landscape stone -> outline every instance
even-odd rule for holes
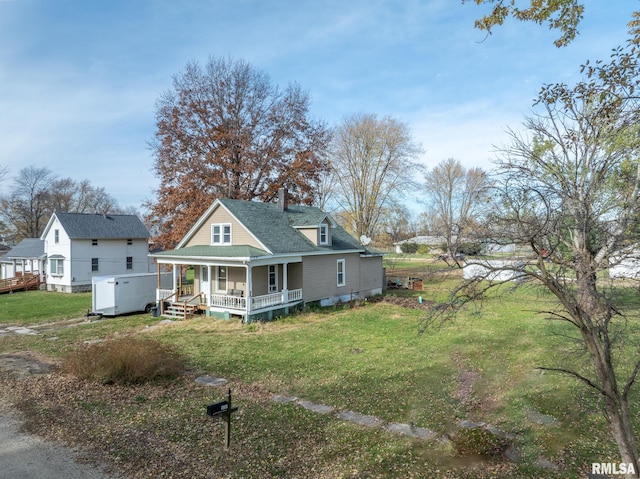
[[[229,381],[223,378],[218,378],[210,376],[202,376],[195,379],[196,383],[202,384],[206,386],[221,386],[227,383]]]
[[[332,412],[334,408],[329,406],[318,404],[313,403],[309,401],[301,400],[297,402],[301,407],[322,414],[327,414]]]
[[[362,425],[372,427],[381,425],[382,421],[374,416],[370,416],[351,411],[342,411],[337,416],[342,419],[346,420]]]

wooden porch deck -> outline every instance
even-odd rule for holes
[[[0,294],[5,293],[9,293],[17,291],[38,290],[41,284],[39,274],[26,274],[24,275],[0,280]]]

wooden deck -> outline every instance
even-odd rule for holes
[[[24,274],[26,275],[10,278],[0,280],[0,294],[5,293],[9,293],[17,291],[22,291],[35,290],[39,289],[41,282],[38,274]]]

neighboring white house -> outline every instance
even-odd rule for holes
[[[55,212],[51,217],[41,237],[44,242],[44,248],[47,258],[47,272],[46,276],[47,290],[66,292],[91,291],[92,277],[117,274],[155,272],[156,268],[149,262],[148,253],[149,232],[138,217],[134,215],[111,215]]]
[[[492,281],[515,281],[525,279],[524,269],[525,265],[522,260],[475,260],[466,263],[463,268],[463,275],[464,279],[483,278]]]
[[[633,253],[628,253],[626,257],[615,257],[610,260],[609,274],[611,278],[627,278],[636,279],[640,278],[640,251],[634,251]]]
[[[42,281],[44,280],[46,256],[44,250],[44,242],[38,238],[26,238],[0,258],[0,279],[6,279],[30,273],[39,273]]]

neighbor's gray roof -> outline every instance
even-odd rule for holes
[[[210,258],[245,258],[258,257],[268,255],[267,251],[247,245],[231,246],[196,245],[177,249],[164,251],[152,254],[153,257],[169,257]]]
[[[109,215],[77,213],[55,212],[55,214],[70,238],[75,239],[132,239],[147,238],[151,235],[140,219],[134,215]]]
[[[5,259],[34,259],[44,257],[44,240],[37,238],[24,238],[19,244],[14,247],[1,258]]]
[[[332,226],[332,245],[317,246],[294,227],[317,225],[329,215],[316,207],[296,205],[291,205],[283,212],[277,204],[227,199],[219,199],[220,203],[225,207],[260,241],[274,254],[323,252],[323,251],[364,250],[363,246],[338,225]]]

